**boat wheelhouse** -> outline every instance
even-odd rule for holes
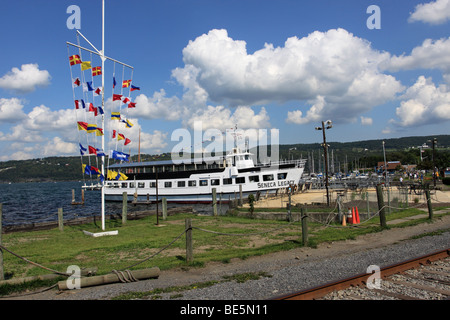
[[[232,201],[241,193],[245,197],[251,194],[257,195],[258,192],[263,195],[267,193],[274,193],[283,188],[293,187],[298,184],[303,172],[306,160],[281,161],[274,163],[259,164],[255,166],[251,152],[242,151],[238,148],[233,148],[231,152],[225,156],[200,159],[202,160],[190,159],[182,161],[162,161],[110,164],[109,169],[125,174],[128,178],[127,180],[109,180],[105,182],[105,200],[110,201],[123,201],[123,192],[127,192],[128,201],[155,202],[157,198],[166,198],[168,202],[177,203],[212,203],[212,189],[216,188],[217,198],[224,202]]]

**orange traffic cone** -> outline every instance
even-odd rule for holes
[[[352,207],[352,215],[351,222],[352,224],[356,224],[356,216],[355,209],[356,208]]]
[[[352,211],[349,207],[348,211],[347,220],[349,224],[352,223],[353,216],[352,215]]]
[[[345,213],[342,217],[342,226],[346,226],[346,216]]]
[[[356,206],[356,210],[355,223],[358,224],[360,223],[360,219],[358,209]]]

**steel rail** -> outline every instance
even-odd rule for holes
[[[373,273],[363,273],[365,274],[360,274],[347,278],[321,285],[297,292],[277,297],[272,300],[312,300],[320,298],[331,292],[345,289],[357,285],[366,284],[368,279]],[[397,273],[405,271],[424,264],[429,264],[434,261],[440,260],[450,256],[450,248],[442,250],[425,255],[388,266],[381,268],[380,273],[381,278],[385,278]]]

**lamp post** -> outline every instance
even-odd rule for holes
[[[328,167],[327,152],[328,146],[326,142],[326,137],[325,130],[327,129],[331,129],[332,127],[332,123],[331,119],[326,121],[322,121],[322,125],[321,127],[317,127],[314,129],[318,130],[322,130],[323,136],[323,143],[322,145],[324,149],[324,157],[325,177],[326,195],[327,199],[327,206],[329,206],[330,205],[329,200],[328,177]]]
[[[435,153],[435,146],[437,143],[437,138],[433,138],[432,140],[427,140],[430,142],[432,142],[432,154],[433,172],[433,184],[435,188],[436,186],[436,174]]]

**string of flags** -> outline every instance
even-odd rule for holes
[[[96,87],[94,83],[94,78],[101,75],[103,71],[101,66],[92,66],[92,61],[83,61],[79,54],[69,55],[69,59],[70,67],[80,65],[81,77],[72,77],[72,84],[75,110],[84,110],[88,113],[93,113],[94,119],[99,115],[104,116],[105,112],[101,106],[95,106],[95,96],[101,96],[102,92],[102,87]],[[77,127],[79,131],[84,131],[87,133],[95,133],[95,136],[104,136],[103,128],[97,125],[86,121],[91,120],[79,121],[77,120]],[[112,102],[120,101],[120,106],[125,105],[129,108],[136,108],[136,102],[132,101],[130,96],[114,93],[114,90],[117,85],[115,75],[113,75],[113,87]],[[79,144],[81,157],[86,154],[98,157],[106,157],[104,150],[88,143],[88,145],[83,145],[80,140]],[[99,178],[103,182],[105,178],[102,172],[97,168],[93,166],[83,164],[82,169],[85,174]],[[119,123],[123,123],[125,128],[133,128],[133,123],[119,112],[111,112],[111,120]],[[122,161],[129,161],[130,155],[121,151],[111,150],[109,154],[110,159]],[[122,133],[117,130],[113,130],[111,139],[116,139],[117,142],[123,140],[123,146],[129,145],[132,141]],[[125,180],[129,178],[122,173],[112,171],[108,169],[107,174],[107,179],[114,180]],[[129,92],[140,90],[140,87],[133,84],[131,79],[122,81],[122,89],[128,88]],[[84,71],[90,70],[91,81],[87,81]],[[75,98],[76,94],[75,89],[81,87],[83,91],[77,91],[82,97]],[[90,101],[88,94],[92,94],[92,103]]]

